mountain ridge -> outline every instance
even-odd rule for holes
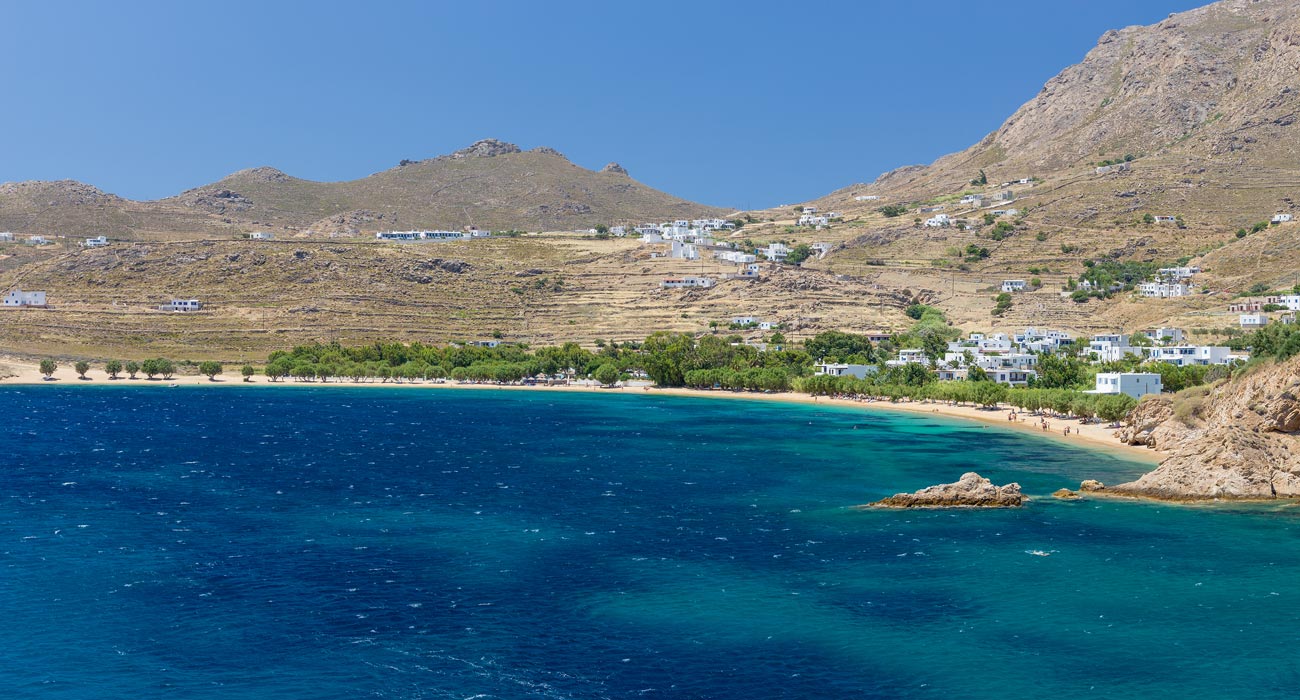
[[[403,160],[397,166],[355,179],[329,182],[304,179],[266,165],[239,170],[218,180],[162,199],[137,201],[113,195],[88,184],[71,180],[0,183],[0,228],[33,233],[57,232],[76,236],[106,234],[114,237],[149,236],[169,233],[207,235],[265,229],[291,234],[334,233],[357,234],[368,224],[380,220],[397,228],[456,228],[471,226],[492,229],[564,230],[620,222],[724,215],[732,210],[687,201],[635,181],[615,162],[598,171],[582,168],[551,147],[527,149],[496,139],[483,139],[451,153],[418,160]],[[149,226],[132,225],[137,219],[149,219]]]

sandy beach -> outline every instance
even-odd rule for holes
[[[668,395],[715,399],[780,402],[930,414],[975,421],[986,425],[1027,432],[1088,448],[1105,450],[1128,459],[1157,463],[1166,456],[1162,451],[1123,444],[1114,437],[1114,429],[1100,423],[1084,424],[1077,420],[1048,418],[1049,430],[1042,430],[1038,417],[1018,412],[1016,422],[1008,420],[1010,407],[988,410],[973,406],[931,402],[856,401],[790,392],[764,394],[752,392],[635,386],[605,388],[593,385],[533,386],[414,381],[381,383],[377,381],[358,383],[338,379],[327,382],[299,382],[289,379],[272,383],[259,374],[246,383],[233,368],[211,381],[206,376],[178,375],[169,380],[121,377],[112,380],[99,368],[91,369],[86,380],[78,377],[71,366],[60,366],[51,380],[44,379],[35,364],[10,359],[0,360],[0,374],[13,375],[0,379],[0,385],[90,386],[141,386],[266,387],[300,386],[313,387],[376,387],[411,390],[488,390],[604,393],[615,392],[636,395]],[[1068,425],[1070,434],[1063,433]]]

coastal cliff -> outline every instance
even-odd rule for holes
[[[1300,498],[1300,386],[1300,356],[1286,361],[1264,366],[1213,387],[1142,401],[1118,435],[1123,442],[1161,449],[1169,455],[1155,470],[1132,482],[1104,488],[1105,493],[1172,500]]]
[[[1029,499],[1021,493],[1019,484],[1013,483],[1000,487],[975,472],[967,472],[955,483],[931,486],[910,494],[900,493],[870,504],[869,507],[890,508],[933,508],[966,507],[1003,508],[1020,506]]]

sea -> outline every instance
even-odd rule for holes
[[[1300,689],[1300,510],[1286,505],[1187,506],[1103,500],[1057,501],[1048,494],[1091,478],[1113,483],[1140,475],[1150,465],[1035,435],[937,416],[854,408],[650,395],[638,391],[577,393],[361,387],[97,387],[0,387],[0,697],[9,700],[195,699],[944,698],[1296,698]],[[1018,481],[1034,500],[1018,510],[862,511],[859,504],[955,478],[972,469],[1000,483]]]

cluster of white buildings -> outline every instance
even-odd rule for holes
[[[1093,336],[1088,347],[1089,356],[1096,362],[1113,362],[1122,360],[1130,354],[1145,361],[1165,362],[1178,366],[1203,365],[1225,365],[1237,360],[1245,360],[1245,356],[1235,355],[1227,346],[1208,346],[1191,344],[1186,341],[1186,335],[1181,329],[1169,328],[1158,328],[1144,333],[1152,344],[1133,345],[1129,334],[1104,334]]]
[[[820,229],[829,226],[830,221],[841,216],[838,212],[829,212],[825,214],[818,214],[817,207],[806,206],[802,208],[800,216],[797,221],[797,225],[802,226],[808,226]]]
[[[992,381],[1014,387],[1024,386],[1037,377],[1037,367],[1042,354],[1057,352],[1075,342],[1070,334],[1057,330],[1028,328],[1018,333],[973,333],[969,337],[949,343],[942,358],[933,363],[933,370],[940,381],[967,380],[973,368],[978,368]],[[1153,344],[1132,345],[1130,335],[1118,333],[1094,335],[1089,341],[1086,355],[1093,364],[1120,361],[1131,355],[1144,361],[1169,363],[1177,366],[1202,365],[1224,365],[1247,358],[1232,353],[1230,348],[1218,346],[1203,346],[1187,343],[1182,329],[1160,328],[1144,332]],[[1126,394],[1137,398],[1148,393],[1161,393],[1160,374],[1139,372],[1098,373],[1096,389],[1089,393],[1110,394]],[[841,364],[819,364],[817,374],[863,378],[879,371],[875,365]],[[884,362],[885,367],[900,367],[915,364],[932,367],[923,349],[907,348],[899,351],[897,357]]]
[[[491,236],[491,232],[471,227],[464,231],[429,230],[425,231],[395,231],[377,232],[375,236],[377,240],[384,241],[405,242],[466,240]]]
[[[1137,291],[1141,296],[1149,298],[1174,298],[1193,294],[1194,286],[1190,280],[1195,275],[1202,271],[1199,267],[1178,266],[1159,269],[1153,279],[1137,284]]]

